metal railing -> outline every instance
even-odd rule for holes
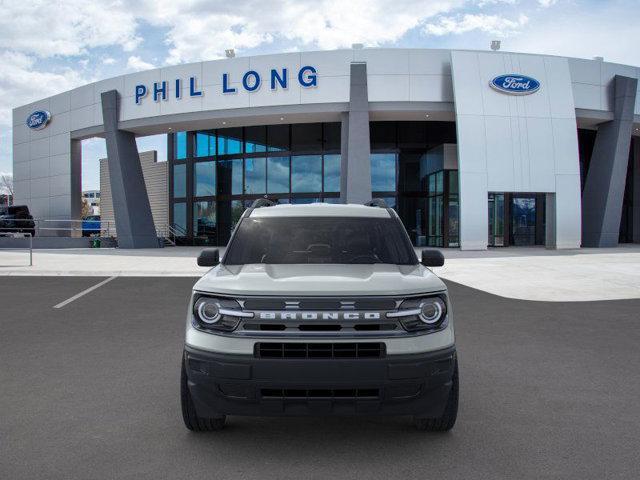
[[[87,232],[92,235],[97,235],[105,237],[109,237],[115,234],[115,227],[112,222],[97,220],[52,219],[0,219],[0,233],[28,233],[34,236],[63,236],[78,237]]]
[[[183,228],[175,224],[166,224],[156,229],[158,237],[166,240],[171,246],[176,246],[179,238],[187,236],[187,231]]]
[[[0,219],[0,235],[8,236],[20,234],[29,235],[32,243],[34,237],[72,237],[76,238],[84,236],[117,237],[117,233],[113,222],[100,220],[40,219]],[[187,236],[187,230],[177,224],[166,224],[156,228],[156,233],[159,239],[163,239],[170,245],[174,246],[178,244],[179,239]]]

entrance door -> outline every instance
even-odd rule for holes
[[[489,193],[488,202],[488,215],[489,221],[488,246],[505,246],[505,235],[504,231],[505,217],[505,194],[501,193]]]
[[[511,237],[511,244],[517,246],[528,246],[536,244],[536,195],[513,195],[511,201],[510,233]]]

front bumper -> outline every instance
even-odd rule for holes
[[[451,386],[456,356],[455,346],[427,353],[404,355],[392,355],[384,358],[336,359],[286,359],[256,358],[246,355],[217,354],[187,347],[183,357],[188,380],[187,384],[198,415],[207,418],[223,415],[291,416],[300,415],[414,415],[425,417],[439,417],[443,412]]]

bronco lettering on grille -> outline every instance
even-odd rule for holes
[[[266,320],[358,320],[362,319],[371,320],[378,320],[382,317],[380,312],[289,312],[259,312],[257,316],[261,319]]]

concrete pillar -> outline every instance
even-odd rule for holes
[[[634,114],[637,79],[616,75],[614,79],[614,119],[599,126],[582,197],[582,247],[613,247],[618,245],[620,224]]]
[[[82,142],[79,140],[70,140],[70,183],[71,181],[70,196],[70,218],[76,220],[82,219]],[[82,237],[81,224],[76,224],[79,229],[73,231],[71,236],[78,237]]]
[[[369,115],[366,63],[352,63],[350,73],[350,94],[349,111],[342,116],[341,143],[342,152],[341,190],[341,203],[357,203],[361,204],[372,199],[371,186]]]
[[[545,212],[546,216],[545,235],[545,248],[550,249],[557,249],[556,236],[557,227],[556,224],[556,197],[555,193],[547,193],[545,196]]]
[[[640,137],[635,137],[633,144],[633,179],[632,186],[633,184],[632,215],[633,235],[632,239],[634,243],[640,243]]]
[[[118,129],[118,118],[119,98],[117,90],[111,90],[101,94],[103,116],[112,198],[119,248],[158,248],[159,244],[152,216],[134,134],[129,132]]]

